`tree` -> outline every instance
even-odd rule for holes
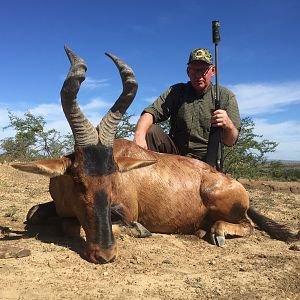
[[[233,177],[238,178],[242,177],[253,178],[260,177],[264,171],[267,162],[266,153],[274,152],[278,144],[278,143],[270,141],[266,139],[262,139],[262,135],[258,135],[253,132],[255,126],[254,122],[251,118],[247,117],[241,120],[242,124],[238,142],[235,146],[231,147],[225,147],[225,155],[224,168],[226,173],[230,173]]]
[[[53,129],[46,131],[45,129],[46,121],[40,116],[36,117],[29,112],[24,114],[24,118],[20,118],[8,111],[10,124],[3,129],[12,128],[16,131],[15,136],[4,139],[0,141],[0,146],[2,154],[0,154],[0,160],[5,160],[9,161],[18,160],[22,161],[38,159],[59,157],[74,150],[74,140],[72,134],[62,136],[57,130]],[[262,138],[262,136],[254,133],[255,124],[251,118],[247,117],[242,119],[242,123],[240,135],[237,144],[233,147],[225,147],[225,156],[224,171],[236,178],[244,177],[253,178],[269,175],[277,177],[282,175],[282,172],[278,170],[281,164],[270,164],[265,157],[267,153],[274,152],[278,144]],[[115,138],[129,138],[133,136],[136,125],[130,122],[133,115],[125,113],[122,118],[116,130]],[[163,130],[168,134],[170,127],[169,122],[165,121],[160,124]]]
[[[136,125],[130,122],[130,119],[135,115],[128,114],[126,111],[124,115],[123,115],[121,120],[117,127],[116,133],[115,135],[115,139],[130,138],[133,134],[135,130]]]
[[[42,116],[38,116],[36,117],[29,112],[24,113],[24,118],[18,117],[12,113],[8,112],[10,122],[9,125],[3,128],[4,130],[10,128],[14,129],[16,132],[15,136],[6,138],[0,141],[0,146],[2,154],[0,156],[1,160],[5,160],[9,161],[18,160],[24,161],[36,159],[51,158],[59,157],[72,150],[74,145],[73,138],[71,135],[62,136],[57,130],[53,129],[46,131],[44,127],[46,123]]]
[[[15,161],[13,160],[27,161],[36,159],[53,158],[63,156],[64,154],[72,152],[74,148],[74,139],[72,133],[62,136],[59,131],[52,129],[48,131],[45,130],[46,122],[42,116],[35,116],[29,112],[24,113],[24,118],[18,117],[9,111],[8,113],[10,124],[2,129],[12,128],[16,132],[14,137],[9,137],[0,141],[0,161]],[[127,138],[131,137],[135,130],[135,124],[131,123],[129,119],[133,116],[125,112],[117,128],[115,138]]]
[[[267,177],[270,177],[276,180],[287,181],[299,181],[300,179],[300,164],[296,162],[294,163],[283,163],[279,161],[272,161],[267,164],[265,172]]]

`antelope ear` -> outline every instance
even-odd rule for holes
[[[66,173],[67,169],[71,164],[71,160],[69,158],[63,157],[64,158],[57,159],[45,160],[41,160],[29,162],[12,163],[9,165],[16,169],[27,172],[32,173],[34,173],[50,177],[54,177],[56,176],[63,175]]]
[[[158,160],[146,160],[133,158],[127,157],[118,157],[114,159],[118,167],[119,172],[124,172],[131,171],[129,170],[145,167],[154,164],[158,162]]]

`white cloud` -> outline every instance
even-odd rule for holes
[[[54,120],[49,120],[45,119],[46,121],[45,129],[48,130],[52,129],[56,129],[58,131],[63,135],[68,134],[66,133],[71,133],[71,129],[65,117],[63,116],[60,117],[62,118],[52,119]]]
[[[98,97],[91,99],[90,102],[84,105],[81,105],[81,108],[82,110],[87,112],[91,110],[92,111],[94,111],[96,109],[111,108],[109,107],[113,104],[107,102],[101,98],[99,97]]]
[[[255,115],[265,113],[271,113],[281,111],[285,109],[289,104],[300,103],[300,82],[294,81],[296,82],[291,82],[272,84],[264,84],[259,83],[247,84],[240,84],[228,86],[236,95],[237,97],[241,114],[250,115]]]
[[[283,160],[300,161],[300,141],[298,140],[299,141],[281,142],[276,149],[277,150],[273,153],[268,154],[267,156],[269,159],[278,160]]]
[[[268,158],[274,159],[291,160],[300,160],[300,121],[289,121],[274,123],[269,123],[266,119],[256,118],[252,120],[255,122],[255,133],[263,136],[263,138],[279,143],[277,147],[275,152],[268,154]]]
[[[293,82],[286,82],[274,84],[266,83],[241,84],[228,86],[236,95],[238,100],[240,111],[242,115],[252,116],[255,123],[255,133],[256,133],[271,141],[277,142],[279,144],[274,153],[267,154],[269,158],[273,159],[296,160],[300,160],[300,121],[296,120],[291,120],[279,122],[270,121],[266,118],[258,117],[264,115],[272,118],[272,113],[280,112],[284,113],[289,110],[289,105],[300,103],[300,81],[295,81]]]
[[[255,132],[258,134],[272,136],[275,138],[280,138],[280,140],[285,141],[289,141],[292,139],[294,140],[295,138],[300,136],[300,121],[286,121],[278,123],[269,123],[266,119],[260,118],[254,118],[255,125]]]
[[[7,125],[9,120],[8,115],[8,111],[5,109],[0,109],[0,126],[3,127]]]
[[[109,86],[108,79],[95,79],[91,77],[87,77],[83,83],[82,82],[82,87],[84,88],[91,89],[100,88],[104,87]]]
[[[46,122],[45,126],[46,130],[54,129],[58,130],[61,134],[65,134],[71,131],[70,127],[66,119],[60,104],[51,103],[49,104],[40,104],[35,107],[29,108],[25,111],[15,110],[10,110],[13,114],[19,117],[24,118],[24,114],[28,111],[37,116],[42,116]],[[110,108],[111,104],[100,98],[93,98],[86,104],[81,106],[82,110],[91,123],[95,126],[99,123],[102,117],[106,111]],[[2,128],[9,124],[8,111],[0,108],[0,140],[6,137],[13,136],[15,132],[11,129],[2,130]]]
[[[61,104],[56,104],[52,103],[50,104],[41,104],[33,108],[31,108],[29,109],[30,113],[31,113],[36,116],[39,115],[44,117],[48,117],[48,119],[57,118],[57,116],[61,115],[63,111],[62,110]]]

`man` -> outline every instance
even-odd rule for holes
[[[215,88],[210,79],[215,75],[215,67],[212,61],[212,56],[209,50],[204,48],[198,48],[191,52],[188,60],[187,73],[190,81],[186,83],[179,83],[172,86],[157,98],[157,100],[143,111],[136,128],[134,142],[144,148],[159,152],[191,156],[204,161],[206,160],[207,149],[209,133],[211,125],[217,127],[223,128],[223,143],[228,146],[234,145],[237,140],[241,124],[238,106],[234,94],[229,90],[223,87],[219,86],[219,98],[221,101],[221,109],[214,110]],[[169,135],[165,134],[158,126],[152,124],[161,122],[170,118],[170,131]]]

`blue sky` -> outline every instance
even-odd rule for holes
[[[249,116],[255,121],[255,133],[280,144],[276,152],[269,155],[270,159],[300,160],[300,40],[299,36],[300,20],[300,0],[262,0],[242,1],[238,0],[216,1],[187,0],[183,1],[165,0],[139,1],[53,0],[49,1],[35,0],[1,1],[0,20],[1,56],[0,127],[8,125],[8,110],[20,116],[29,111],[46,119],[48,129],[54,128],[63,133],[70,131],[60,105],[60,89],[69,68],[69,63],[62,45],[67,45],[84,59],[88,66],[87,79],[82,86],[78,96],[81,107],[93,124],[97,125],[102,116],[111,106],[121,91],[121,82],[114,64],[103,53],[110,52],[120,57],[133,68],[139,83],[139,88],[137,96],[129,111],[137,119],[143,109],[162,92],[174,83],[187,81],[186,70],[186,63],[191,50],[198,47],[205,47],[214,50],[211,31],[211,20],[221,20],[221,41],[219,45],[219,83],[229,88],[236,94],[242,117]],[[10,130],[0,130],[0,139],[13,134]]]

